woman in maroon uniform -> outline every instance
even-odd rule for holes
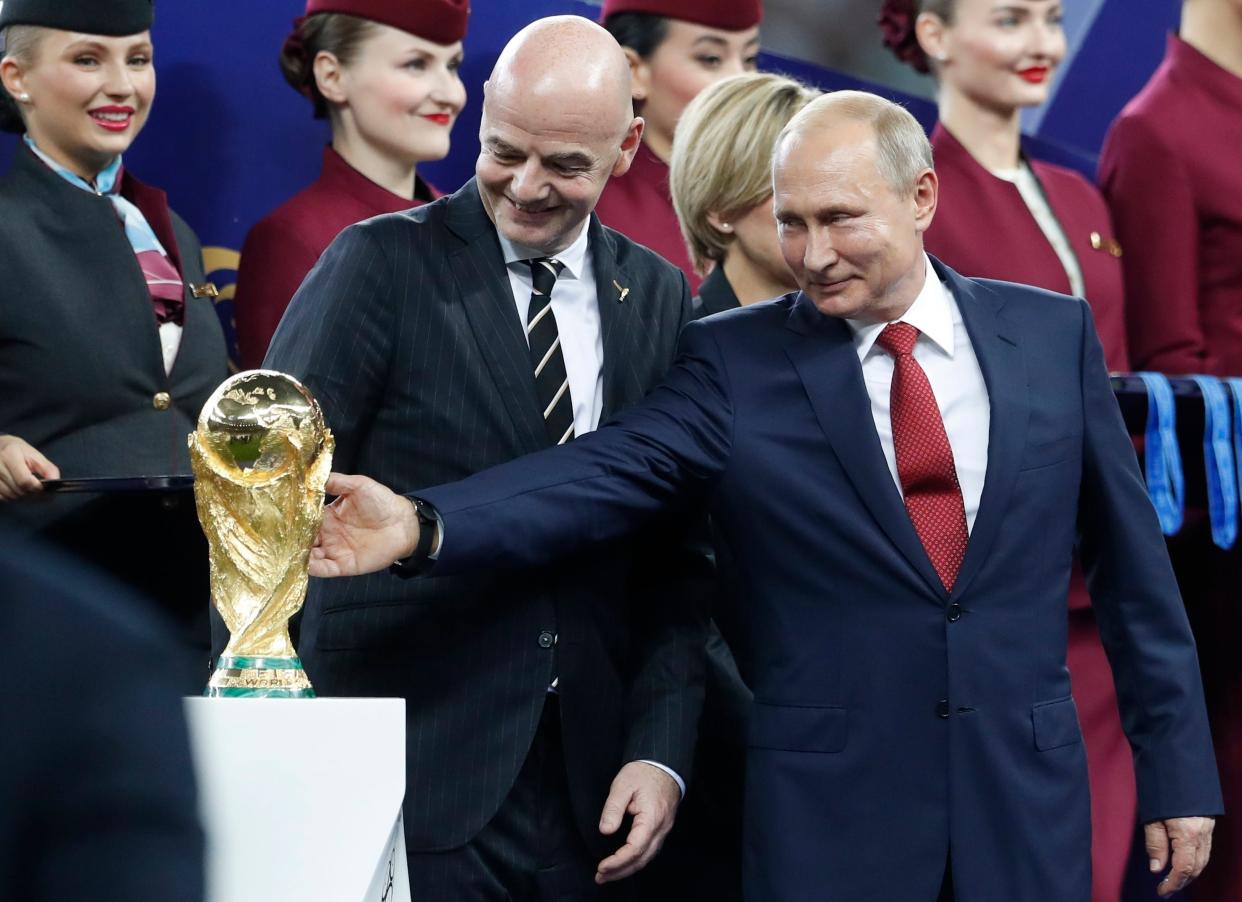
[[[675,128],[685,106],[704,88],[724,78],[756,69],[762,0],[605,0],[601,21],[624,48],[631,64],[635,105],[646,124],[642,144],[627,175],[610,180],[595,209],[602,222],[655,251],[684,271],[694,292],[701,281],[687,253],[669,191],[669,164]]]
[[[880,17],[885,42],[902,60],[937,79],[939,122],[931,136],[940,184],[940,207],[925,240],[927,250],[964,275],[1024,283],[1086,298],[1092,309],[1110,369],[1128,370],[1123,313],[1123,275],[1107,207],[1097,189],[1078,173],[1030,158],[1021,149],[1020,110],[1046,102],[1052,77],[1067,51],[1059,0],[888,0]],[[1131,752],[1121,727],[1111,672],[1101,643],[1081,569],[1075,565],[1070,588],[1068,664],[1086,744],[1091,790],[1093,837],[1093,901],[1115,902],[1120,894],[1135,828],[1136,800]]]
[[[379,214],[404,210],[439,196],[416,172],[419,162],[443,159],[449,151],[451,129],[467,98],[458,74],[469,9],[467,0],[308,0],[305,13],[283,46],[280,63],[287,81],[313,103],[315,117],[329,119],[332,135],[318,180],[259,221],[251,230],[243,247],[234,303],[240,361],[245,368],[259,367],[276,327],[294,293],[329,243],[347,226]]]
[[[1135,367],[1175,374],[1201,373],[1242,377],[1242,165],[1242,3],[1237,0],[1185,0],[1179,34],[1169,36],[1165,58],[1142,91],[1125,108],[1113,124],[1101,155],[1100,179],[1126,250],[1128,336]],[[1235,648],[1239,631],[1238,584],[1242,574],[1242,543],[1225,553],[1212,545],[1206,516],[1190,517],[1171,546],[1197,635],[1227,810],[1236,814],[1242,807],[1242,671]],[[1217,822],[1214,863],[1193,891],[1194,898],[1222,902],[1242,902],[1242,828],[1234,816]]]

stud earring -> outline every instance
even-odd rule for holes
[[[29,93],[23,92],[18,97],[19,101],[24,102],[30,102],[30,97]]]

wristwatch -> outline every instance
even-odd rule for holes
[[[439,524],[439,517],[431,505],[416,497],[407,498],[413,505],[419,528],[419,537],[414,551],[407,557],[394,561],[389,571],[400,576],[415,576],[427,570],[434,562],[430,556]]]

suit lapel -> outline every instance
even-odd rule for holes
[[[446,225],[463,243],[450,251],[453,261],[451,266],[469,322],[499,395],[503,399],[524,454],[547,447],[548,439],[537,395],[523,326],[518,316],[501,250],[493,226],[484,209],[473,179],[447,200]]]
[[[819,314],[805,295],[799,294],[788,321],[789,328],[799,334],[785,349],[799,375],[821,427],[855,489],[884,533],[936,594],[942,597],[945,591],[912,524],[886,462],[874,422],[850,328],[846,322]]]
[[[603,405],[601,423],[627,405],[627,394],[621,378],[622,369],[619,364],[625,355],[631,342],[631,332],[634,316],[627,289],[632,283],[630,276],[616,261],[616,249],[613,239],[601,226],[596,216],[592,215],[589,226],[590,231],[589,244],[596,287],[596,296],[600,316],[603,357],[602,369]]]
[[[988,390],[990,413],[988,456],[984,487],[965,557],[953,590],[954,597],[961,597],[987,557],[1009,504],[1026,439],[1029,416],[1028,384],[1024,359],[1014,333],[1002,317],[1003,295],[963,278],[937,262],[936,270],[947,282],[958,304]]]

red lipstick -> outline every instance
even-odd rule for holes
[[[132,122],[135,111],[133,107],[110,105],[96,108],[89,111],[90,115],[99,126],[109,131],[120,132],[129,128]]]
[[[1050,72],[1049,66],[1032,66],[1018,71],[1018,75],[1026,81],[1033,84],[1041,84],[1048,80]]]
[[[445,126],[450,124],[452,117],[446,113],[439,113],[435,114],[423,114],[423,118],[438,125]]]

